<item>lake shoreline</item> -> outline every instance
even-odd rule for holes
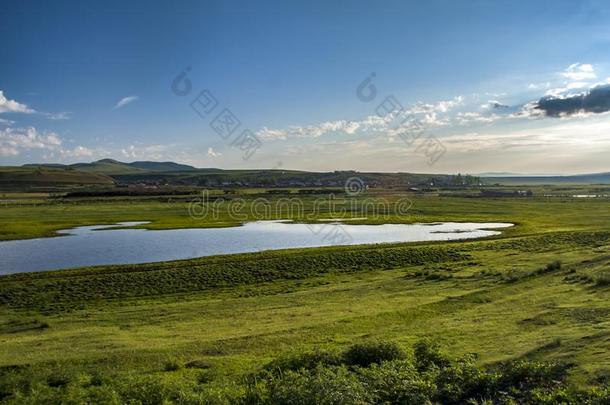
[[[124,221],[109,225],[89,225],[57,231],[63,238],[42,238],[0,242],[0,251],[5,259],[1,273],[5,275],[18,273],[59,270],[102,265],[125,265],[193,259],[200,257],[292,249],[320,248],[331,246],[347,246],[426,242],[476,239],[500,235],[499,229],[514,227],[512,223],[439,222],[419,224],[391,224],[357,225],[340,222],[300,223],[287,220],[249,221],[239,226],[223,228],[189,228],[170,230],[152,230],[132,227],[149,224],[149,221]]]

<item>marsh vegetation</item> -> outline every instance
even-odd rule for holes
[[[604,199],[534,198],[521,200],[494,198],[472,201],[462,197],[414,196],[412,217],[389,214],[378,222],[494,221],[518,224],[491,239],[374,246],[331,247],[218,256],[171,262],[111,266],[0,276],[0,395],[5,403],[280,403],[285,402],[368,403],[394,402],[483,403],[605,403],[610,375],[610,292],[607,281],[610,264],[610,211]],[[0,212],[2,238],[14,239],[90,223],[153,219],[146,227],[159,229],[202,224],[185,215],[186,203],[139,199],[116,201],[85,200],[62,204],[39,197],[5,205]],[[222,212],[218,221],[204,223],[208,226],[224,226],[232,221]]]

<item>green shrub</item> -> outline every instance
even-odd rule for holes
[[[236,381],[212,373],[211,369],[198,371],[199,377],[190,373],[102,374],[86,375],[60,365],[40,369],[13,367],[0,368],[0,402],[11,404],[128,404],[132,405],[199,404],[404,404],[557,404],[574,405],[578,404],[605,405],[610,403],[610,390],[605,379],[598,382],[604,387],[581,389],[571,385],[566,379],[569,368],[564,364],[523,361],[514,361],[492,367],[480,367],[473,356],[454,359],[442,354],[438,345],[428,340],[422,340],[414,345],[414,355],[408,358],[397,344],[389,342],[375,342],[353,345],[342,355],[333,352],[317,350],[295,354],[274,360],[246,381]],[[178,363],[169,361],[171,370]]]
[[[603,287],[610,285],[610,272],[603,272],[599,274],[594,276],[594,281],[596,286]]]
[[[310,352],[305,352],[295,353],[275,360],[266,365],[264,369],[273,373],[286,371],[289,370],[296,371],[302,369],[310,370],[315,368],[319,365],[323,365],[327,366],[332,365],[340,365],[342,361],[341,357],[337,352],[325,351],[317,349]]]
[[[430,401],[436,391],[435,383],[425,376],[420,375],[411,362],[403,360],[397,360],[384,362],[380,364],[373,364],[368,368],[358,370],[362,382],[367,390],[372,395],[374,403],[423,404]]]
[[[193,360],[191,361],[190,361],[185,364],[185,368],[186,368],[207,369],[212,367],[212,365],[210,362],[203,360]]]
[[[164,371],[165,371],[169,372],[178,370],[181,368],[181,364],[178,361],[174,360],[168,360],[164,365]]]
[[[473,357],[466,357],[452,364],[445,364],[443,368],[438,369],[434,380],[438,390],[434,398],[438,403],[447,404],[460,404],[472,399],[479,400],[483,400],[492,396],[496,393],[496,388],[498,375],[477,367]]]
[[[372,364],[378,364],[384,361],[398,360],[406,358],[406,354],[402,348],[396,343],[384,341],[378,341],[376,342],[369,342],[360,344],[356,344],[352,346],[344,353],[343,357],[346,364],[353,366],[367,367]]]
[[[355,374],[350,372],[345,366],[332,366],[328,367],[318,366],[315,370],[288,371],[279,378],[272,381],[269,387],[269,403],[280,405],[284,404],[299,405],[321,404],[336,405],[349,405],[368,404],[372,402],[372,397],[365,387]]]
[[[51,374],[47,378],[47,383],[49,387],[61,387],[65,386],[69,384],[71,380],[71,376],[70,376],[65,373],[59,372]]]
[[[542,269],[541,269],[536,273],[541,274],[557,271],[561,269],[562,265],[560,261],[556,260],[548,264]]]
[[[414,359],[416,368],[421,372],[429,370],[434,367],[439,368],[448,366],[450,362],[448,358],[440,352],[440,347],[438,343],[428,339],[424,339],[417,342],[414,346]]]
[[[565,364],[553,362],[547,362],[515,361],[504,364],[500,369],[501,378],[499,378],[497,388],[501,390],[506,390],[512,387],[519,387],[524,390],[538,388],[544,388],[556,386],[557,381],[563,381],[567,375],[569,367]]]

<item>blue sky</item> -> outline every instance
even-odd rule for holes
[[[591,90],[610,84],[610,5],[602,1],[401,1],[187,2],[46,2],[22,1],[3,4],[0,23],[0,166],[36,162],[77,162],[109,157],[121,160],[172,160],[204,167],[245,168],[343,169],[426,172],[489,172],[566,173],[608,171],[607,156],[610,149],[610,132],[604,91],[602,106],[577,110],[564,109],[570,100],[581,102]],[[209,125],[226,107],[241,124],[226,140]],[[215,98],[217,107],[202,118],[189,105],[203,89]],[[187,68],[192,92],[181,97],[172,92],[172,81]],[[373,73],[377,96],[369,102],[357,96],[358,85]],[[378,107],[391,95],[403,108],[381,117]],[[243,130],[256,140],[256,147],[244,143]],[[559,106],[540,101],[544,97],[558,100]]]

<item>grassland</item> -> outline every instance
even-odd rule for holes
[[[57,169],[39,169],[32,167],[21,167],[19,168],[11,167],[0,168],[0,187],[17,189],[25,187],[31,188],[40,185],[59,185],[76,185],[80,184],[93,185],[114,185],[114,180],[106,175],[99,173],[90,173]]]
[[[259,372],[270,361],[302,349],[344,350],[354,344],[379,339],[392,341],[407,349],[422,338],[437,340],[445,351],[455,357],[477,352],[476,365],[492,366],[511,360],[559,361],[570,365],[568,381],[576,387],[605,386],[610,380],[610,288],[607,282],[610,271],[610,210],[607,199],[549,198],[465,198],[411,195],[389,192],[372,196],[392,200],[408,197],[414,203],[406,215],[391,211],[353,223],[460,221],[512,222],[518,225],[495,238],[473,241],[320,248],[213,257],[182,261],[123,266],[111,266],[0,277],[0,396],[5,402],[22,403],[47,402],[53,397],[78,402],[82,391],[109,398],[127,386],[139,387],[143,379],[205,393],[205,401],[223,403],[244,395],[246,377]],[[169,197],[59,200],[40,197],[14,201],[0,207],[0,238],[9,239],[53,235],[54,231],[72,226],[132,220],[151,220],[147,227],[157,229],[204,226],[226,226],[240,223],[221,210],[216,218],[194,219],[187,215],[189,200]],[[321,209],[313,218],[333,218],[333,213]],[[348,215],[360,219],[362,211],[354,208]],[[247,204],[252,204],[257,193],[246,194]],[[304,205],[312,210],[313,196]],[[354,207],[341,199],[340,207]]]
[[[23,194],[16,196],[12,193],[0,194],[0,240],[20,239],[54,235],[57,230],[83,225],[98,224],[110,224],[122,221],[152,221],[141,228],[158,229],[235,226],[249,220],[262,219],[291,219],[303,221],[337,217],[337,212],[344,212],[344,218],[367,218],[350,223],[401,223],[451,221],[478,221],[519,223],[519,227],[509,231],[507,235],[579,230],[607,229],[610,218],[607,198],[573,198],[565,195],[592,193],[591,188],[575,187],[561,189],[552,197],[516,198],[470,198],[407,193],[392,191],[375,191],[355,199],[339,196],[333,200],[333,208],[328,204],[315,204],[319,200],[328,201],[329,197],[324,195],[302,196],[295,193],[284,195],[267,194],[262,190],[248,189],[219,203],[215,214],[202,218],[188,216],[189,204],[200,199],[202,195],[194,194],[181,196],[91,198],[76,199],[33,197],[40,194]],[[243,198],[244,205],[236,215],[229,215],[230,198]],[[280,199],[289,200],[297,197],[302,205],[297,209],[275,204]],[[405,199],[413,202],[408,212],[396,212],[395,203]],[[270,210],[258,209],[253,207],[262,198],[269,201]],[[386,209],[382,210],[369,204],[377,199],[384,201]],[[600,194],[609,193],[610,187],[596,188]],[[540,194],[554,192],[547,187],[540,189]],[[211,198],[223,191],[212,191]]]

